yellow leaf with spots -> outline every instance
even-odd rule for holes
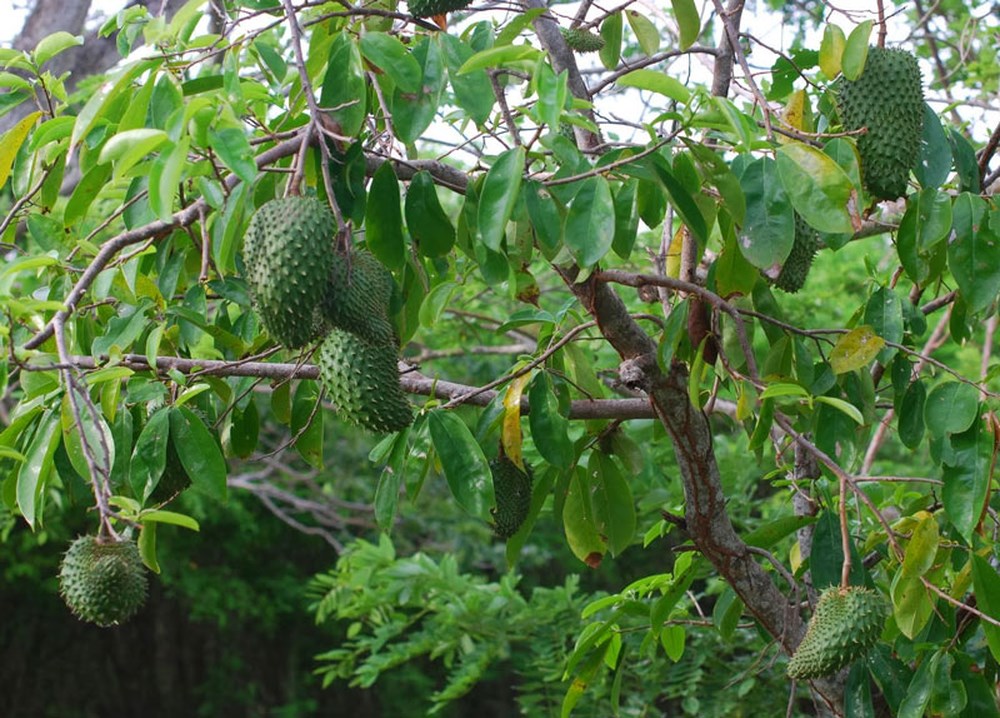
[[[840,374],[862,368],[872,361],[885,346],[885,340],[878,336],[870,326],[863,326],[855,329],[842,336],[837,342],[830,354],[830,364],[835,374]]]
[[[790,128],[801,131],[805,130],[806,94],[804,90],[798,90],[791,95],[782,113],[782,121]],[[779,135],[778,140],[783,144],[794,140],[784,135]]]

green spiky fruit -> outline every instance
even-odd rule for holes
[[[868,128],[865,133],[857,136],[863,182],[868,192],[879,199],[897,199],[905,194],[910,171],[915,166],[920,152],[924,115],[924,103],[920,71],[915,57],[905,50],[870,47],[862,74],[854,81],[844,81],[839,88],[838,108],[845,130],[852,131]]]
[[[814,613],[808,625],[806,633],[787,667],[787,676],[796,679],[809,679],[833,674],[863,655],[878,641],[889,612],[888,604],[882,595],[873,590],[857,587],[850,587],[843,591],[836,587],[830,587],[821,594]]]
[[[375,432],[388,432],[397,431],[409,425],[413,419],[412,410],[400,385],[398,370],[398,353],[394,346],[371,343],[349,332],[334,327],[320,345],[319,356],[320,379],[334,405],[344,419]]]
[[[496,508],[491,510],[494,519],[496,535],[506,540],[515,534],[524,522],[530,509],[533,479],[530,466],[526,463],[524,472],[512,461],[504,455],[490,462],[496,502]]]
[[[804,285],[811,267],[818,245],[818,233],[796,213],[795,218],[795,233],[793,246],[781,269],[780,273],[774,281],[775,286],[787,292],[792,293],[798,292]]]
[[[445,14],[463,9],[467,7],[471,4],[471,0],[413,0],[408,2],[408,7],[411,15],[418,18],[430,17]]]
[[[605,44],[605,40],[599,35],[590,31],[578,28],[566,29],[568,28],[560,28],[563,36],[569,48],[578,53],[586,53],[597,52],[604,48]]]
[[[323,304],[323,316],[330,325],[351,332],[371,343],[388,345],[397,342],[388,315],[389,305],[393,288],[393,279],[388,270],[370,252],[355,250],[346,257],[338,254],[335,258]]]
[[[321,337],[325,328],[318,311],[325,294],[334,262],[333,244],[335,221],[329,208],[317,198],[290,196],[267,202],[259,208],[249,224],[244,241],[244,261],[247,284],[256,308],[269,334],[286,347],[297,348]]]
[[[108,626],[123,623],[138,611],[146,600],[147,580],[136,542],[100,538],[92,536],[81,536],[74,541],[63,558],[60,574],[60,592],[66,604],[78,618],[102,626]]]

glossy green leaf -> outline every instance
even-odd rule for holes
[[[139,534],[137,541],[140,556],[144,565],[154,573],[159,574],[161,570],[158,562],[157,553],[157,523],[153,522],[140,527]]]
[[[842,536],[837,510],[824,510],[820,515],[814,528],[811,550],[811,572],[814,586],[818,591],[826,587],[840,584],[843,559]],[[849,540],[852,565],[849,583],[861,587],[868,582],[864,566],[853,540]]]
[[[607,17],[602,23],[600,29],[600,35],[605,44],[598,54],[601,63],[607,70],[613,70],[617,68],[621,52],[623,29],[622,11],[618,10]]]
[[[916,239],[916,249],[925,253],[946,237],[951,229],[952,219],[952,207],[950,197],[945,193],[932,188],[923,190],[911,198],[906,212],[900,223],[899,234],[912,233]]]
[[[562,514],[564,531],[570,548],[576,557],[592,568],[599,566],[607,549],[607,545],[598,532],[590,500],[590,482],[587,476],[587,472],[582,466],[572,473],[569,481]]]
[[[83,45],[83,37],[79,35],[74,35],[65,31],[58,31],[41,39],[36,46],[32,53],[33,58],[36,64],[40,66],[53,57],[72,47]]]
[[[985,513],[995,455],[994,435],[987,423],[976,421],[967,431],[951,436],[951,455],[943,461],[942,470],[943,487],[941,497],[945,512],[952,524],[970,546],[975,531]]]
[[[864,425],[865,422],[862,413],[852,403],[836,397],[822,395],[815,398],[816,403],[826,404],[841,412],[859,425]]]
[[[549,64],[544,62],[539,62],[536,71],[533,76],[533,83],[538,99],[536,110],[540,122],[552,129],[558,129],[563,110],[569,97],[569,92],[567,79],[568,75],[566,71],[561,72],[557,75]]]
[[[242,130],[234,127],[222,127],[224,128],[210,130],[208,134],[209,144],[222,160],[224,164],[246,183],[253,183],[257,175],[257,168],[253,151],[245,134]]]
[[[383,162],[373,174],[366,205],[366,246],[388,268],[396,270],[403,268],[405,250],[399,182],[393,169],[391,162]]]
[[[899,707],[898,718],[925,718],[925,711],[930,700],[932,688],[932,676],[941,656],[941,652],[936,652],[925,658],[915,672],[909,686],[905,697]]]
[[[182,465],[190,478],[194,489],[218,501],[225,501],[227,497],[227,470],[226,463],[218,444],[201,419],[186,407],[171,408],[169,413],[170,435]]]
[[[611,248],[615,231],[615,208],[607,180],[600,175],[584,180],[568,211],[565,227],[564,241],[579,264],[583,267],[589,267],[600,261]]]
[[[952,150],[938,116],[925,101],[924,106],[924,118],[921,145],[921,152],[917,162],[913,168],[914,174],[921,186],[926,189],[940,187],[947,179],[952,167]]]
[[[86,214],[91,205],[100,193],[107,188],[108,182],[112,172],[112,166],[108,164],[100,164],[87,171],[74,189],[65,207],[63,221],[66,227],[75,226]]]
[[[540,54],[540,50],[525,44],[520,45],[502,45],[486,49],[476,53],[463,63],[457,74],[462,75],[489,68],[501,66],[522,61],[536,61]]]
[[[769,157],[762,157],[748,164],[739,180],[746,203],[746,212],[743,226],[738,230],[737,243],[742,254],[755,267],[766,270],[784,262],[793,246],[795,232],[794,211],[778,175],[777,163]]]
[[[121,99],[122,94],[130,90],[132,83],[136,78],[162,63],[162,58],[141,61],[123,68],[117,75],[113,75],[92,94],[78,113],[71,137],[70,147],[76,147],[80,142],[103,117],[104,112],[108,110],[111,105]]]
[[[367,113],[367,86],[359,47],[347,31],[341,31],[334,39],[330,47],[328,63],[320,95],[320,105],[327,110],[330,119],[341,134],[352,137],[358,134],[365,120]]]
[[[324,413],[320,404],[320,397],[316,393],[314,384],[301,382],[296,390],[292,404],[291,425],[291,430],[295,440],[295,447],[299,454],[311,465],[319,469],[323,469],[324,419]]]
[[[482,450],[469,429],[459,416],[452,412],[437,410],[428,414],[428,425],[433,443],[452,494],[462,508],[472,515],[486,521],[491,521],[490,509],[496,504],[490,470]]]
[[[819,66],[828,79],[833,79],[841,72],[842,58],[846,44],[846,37],[843,30],[836,24],[827,24],[824,29],[819,52]]]
[[[41,516],[38,512],[41,507],[41,499],[47,480],[52,468],[52,459],[60,439],[59,425],[59,414],[52,412],[42,420],[31,442],[25,450],[25,460],[21,463],[17,473],[16,488],[17,507],[30,527],[34,530],[36,523],[41,523]]]
[[[531,223],[532,228],[538,241],[539,246],[545,256],[550,258],[555,256],[563,241],[563,227],[565,211],[558,202],[544,186],[536,180],[526,180],[523,186],[522,193]]]
[[[853,227],[847,207],[853,187],[851,180],[840,166],[829,156],[817,149],[800,142],[791,142],[779,148],[777,154],[778,174],[795,210],[814,228],[821,232],[853,232]]]
[[[906,576],[901,567],[895,575],[891,587],[891,596],[895,621],[901,632],[908,638],[913,639],[925,626],[933,614],[935,599],[924,586],[919,576]]]
[[[855,27],[847,38],[842,58],[842,70],[845,78],[852,81],[858,79],[862,73],[866,62],[868,52],[870,35],[873,24],[872,20],[866,20]]]
[[[623,184],[614,195],[615,223],[614,237],[612,243],[612,248],[617,255],[623,259],[627,259],[631,254],[637,235],[639,217],[637,211],[637,195],[638,179],[632,178]]]
[[[360,50],[365,59],[388,75],[401,91],[414,93],[420,90],[422,74],[420,66],[400,40],[383,32],[367,32],[361,37]]]
[[[441,33],[440,38],[452,89],[457,105],[478,125],[482,125],[489,118],[496,100],[486,70],[480,69],[461,74],[458,69],[475,54],[474,50],[458,38],[448,33]]]
[[[440,204],[434,182],[429,172],[421,170],[412,177],[407,191],[405,207],[407,227],[419,253],[428,257],[438,257],[448,254],[455,243],[455,230],[449,218]]]
[[[159,523],[163,523],[180,527],[195,531],[200,531],[200,524],[193,518],[187,515],[172,511],[160,510],[155,510],[142,513],[142,522]]]
[[[140,433],[133,450],[130,465],[129,482],[136,497],[140,497],[145,501],[155,489],[165,468],[170,427],[169,409],[161,408],[152,414]]]
[[[683,104],[687,103],[690,98],[691,93],[685,85],[672,77],[660,71],[645,69],[638,69],[627,73],[617,79],[616,84],[623,87],[631,87],[656,93]]]
[[[925,575],[933,565],[939,546],[940,535],[937,520],[933,515],[927,512],[920,512],[917,523],[913,528],[910,538],[906,545],[906,549],[902,569],[903,575],[907,577],[917,577]]]
[[[686,50],[692,46],[700,34],[701,24],[697,8],[693,0],[670,0],[673,12],[678,25],[681,50]]]
[[[149,195],[150,206],[158,219],[168,223],[172,221],[174,199],[178,192],[180,183],[188,162],[187,154],[190,142],[189,138],[185,137],[178,143],[169,143],[164,146],[160,154],[153,163],[150,174]]]
[[[815,523],[817,519],[813,516],[784,516],[773,520],[748,532],[743,538],[747,545],[768,549],[786,537],[802,528]]]
[[[516,147],[501,154],[487,173],[479,199],[478,212],[478,224],[481,238],[486,247],[495,252],[499,252],[505,236],[506,225],[513,211],[521,185],[524,168],[525,154],[523,147]]]
[[[863,321],[865,325],[870,326],[877,335],[887,342],[899,344],[903,339],[904,330],[902,300],[892,288],[884,286],[874,292],[866,305]],[[887,346],[879,353],[878,360],[884,364],[888,364],[897,353],[897,349]]]
[[[898,429],[900,440],[907,448],[914,449],[919,445],[923,438],[925,430],[924,415],[924,410],[926,399],[926,389],[923,382],[919,380],[911,383],[903,396],[898,413]]]
[[[972,574],[972,578],[976,599],[977,608],[991,618],[1000,621],[1000,576],[989,562],[976,553],[970,555]],[[1000,628],[986,621],[981,621],[981,625],[985,634],[988,646],[995,660],[1000,661]]]
[[[700,245],[704,246],[707,242],[709,229],[704,216],[688,190],[675,178],[665,165],[665,160],[659,156],[655,156],[651,164],[656,176],[666,189],[672,204],[686,225]]]
[[[961,382],[945,382],[934,387],[927,399],[924,408],[924,419],[927,427],[932,436],[941,437],[947,434],[956,434],[964,432],[972,426],[978,416],[979,396],[975,387]]]
[[[656,27],[646,16],[635,10],[628,9],[626,11],[626,18],[631,28],[637,39],[642,52],[649,56],[653,55],[659,50],[660,42],[660,34]]]
[[[975,313],[983,310],[995,301],[1000,291],[1000,238],[986,222],[987,203],[981,198],[966,191],[954,199],[952,237],[948,244],[948,264],[970,311]]]
[[[627,548],[634,537],[636,526],[636,515],[634,501],[628,483],[617,462],[611,457],[602,452],[594,451],[591,455],[588,465],[592,507],[595,528],[599,534],[607,543],[608,549],[612,556],[616,556]]]
[[[232,415],[232,422],[229,437],[233,455],[244,459],[249,458],[257,447],[261,422],[260,416],[255,402],[252,396],[244,409],[234,408]]]
[[[562,469],[570,469],[576,455],[569,433],[569,421],[560,410],[558,401],[553,389],[552,381],[545,372],[540,372],[535,378],[529,391],[530,412],[528,416],[531,433],[536,449],[546,461]]]

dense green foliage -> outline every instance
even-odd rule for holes
[[[91,653],[171,634],[189,618],[208,658],[181,681],[175,675],[199,650],[172,645],[169,660],[122,659],[115,668],[157,688],[165,715],[299,715],[351,706],[357,715],[773,715],[829,707],[837,714],[994,716],[1000,640],[995,331],[1000,281],[1000,206],[996,201],[998,52],[983,2],[904,6],[885,25],[787,3],[794,38],[776,51],[754,27],[777,19],[676,0],[653,16],[632,7],[518,5],[515,11],[447,3],[296,4],[287,0],[189,1],[169,19],[133,5],[102,25],[123,61],[72,90],[48,63],[81,41],[58,31],[26,51],[0,48],[1,117],[16,117],[0,139],[0,396],[0,504],[10,596],[57,596],[58,556],[77,534],[92,545],[132,538],[150,575],[150,603],[129,623],[83,643]],[[120,695],[78,704],[79,715],[149,710],[126,677]],[[247,682],[244,661],[274,672],[271,652],[288,658],[279,678]],[[15,652],[29,653],[34,634],[16,624],[5,628]],[[51,604],[23,611],[28,628],[52,622]],[[828,612],[834,595],[861,602]],[[913,30],[929,41],[891,42]]]

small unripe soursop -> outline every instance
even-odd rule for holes
[[[401,387],[398,372],[398,353],[395,346],[368,342],[356,335],[335,327],[329,333],[320,346],[318,355],[321,382],[339,413],[344,419],[375,432],[391,432],[400,430],[411,424],[413,419],[412,409]]]
[[[533,479],[530,467],[526,463],[524,472],[506,456],[501,456],[491,462],[490,467],[493,480],[496,503],[496,508],[492,510],[496,534],[503,539],[507,539],[514,535],[525,521],[530,509]]]
[[[580,53],[598,52],[605,47],[605,40],[599,35],[593,32],[579,28],[560,28],[568,47],[574,51]]]
[[[335,234],[335,220],[329,208],[316,197],[291,196],[269,201],[260,207],[252,218],[245,235],[243,251],[247,284],[256,308],[269,334],[287,348],[298,348],[320,337],[325,329],[319,310],[325,294],[334,262],[333,241]]]
[[[775,286],[789,293],[796,293],[803,287],[809,273],[818,245],[818,234],[801,216],[795,213],[795,230],[793,246],[781,269],[780,273],[774,281]]]
[[[391,345],[396,344],[396,338],[389,318],[389,305],[393,289],[393,279],[387,268],[368,251],[355,250],[346,256],[338,254],[334,257],[333,266],[322,307],[322,314],[329,325],[348,331],[372,343]]]
[[[916,58],[906,50],[870,47],[862,74],[854,81],[842,81],[838,95],[838,110],[846,131],[868,130],[856,138],[861,161],[862,180],[868,192],[881,199],[897,199],[905,194],[910,171],[914,168],[920,153],[924,114],[924,102],[920,72]]]
[[[134,615],[146,600],[147,578],[135,541],[108,539],[91,536],[81,536],[74,541],[63,558],[60,573],[60,592],[66,604],[79,619],[104,627],[122,623]]]
[[[836,587],[830,587],[821,594],[814,613],[808,625],[806,633],[786,669],[787,675],[795,679],[810,679],[833,674],[863,655],[878,641],[889,612],[888,604],[882,595],[873,590],[857,587],[849,587],[843,591]]]
[[[466,8],[471,4],[471,0],[408,0],[408,7],[411,15],[418,18],[431,17],[445,14]]]

